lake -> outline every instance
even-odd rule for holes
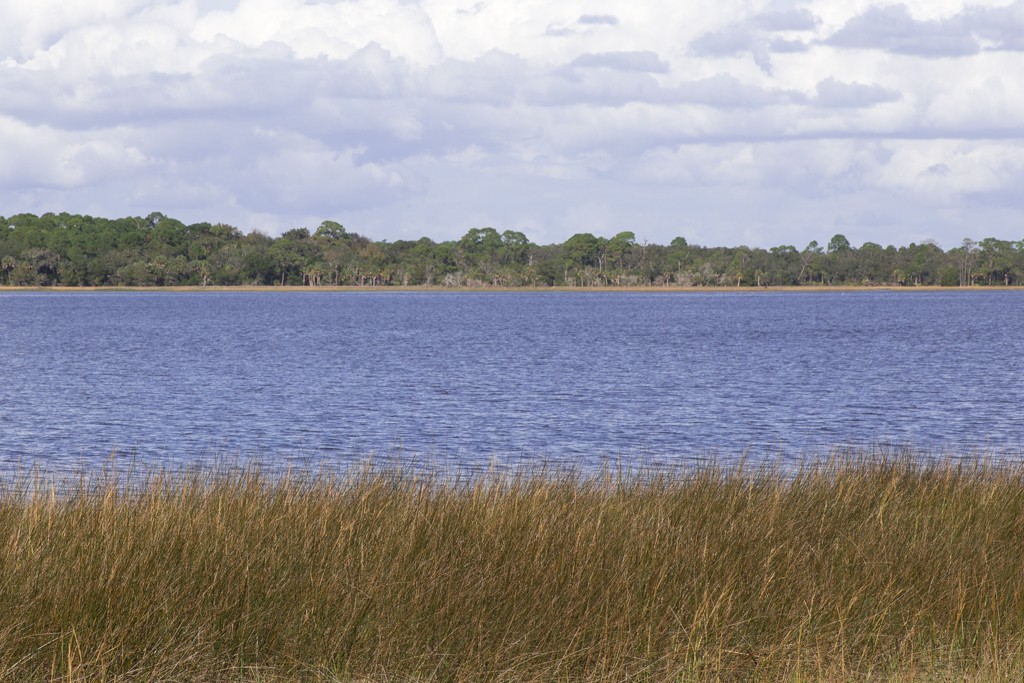
[[[1019,457],[1024,443],[1024,292],[1013,291],[723,293],[215,292],[0,292],[0,468],[9,470],[35,464],[57,469],[100,464],[115,451],[161,467],[240,456],[294,467],[392,457],[449,468],[544,462],[589,467],[603,462],[676,463],[707,457],[797,457],[843,446],[908,445],[933,453],[986,451],[996,457]]]

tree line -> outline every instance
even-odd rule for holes
[[[822,246],[816,240],[801,249],[791,245],[763,248],[698,246],[678,236],[665,246],[638,241],[633,232],[623,231],[609,238],[579,232],[560,244],[534,245],[521,231],[472,228],[459,240],[437,242],[425,237],[418,240],[374,241],[327,220],[314,229],[294,228],[275,238],[255,230],[246,234],[234,226],[204,222],[188,224],[156,212],[147,216],[110,219],[64,213],[0,217],[0,285],[31,286],[134,286],[229,285],[515,287],[522,286],[706,286],[753,287],[810,285],[983,286],[1024,284],[1024,240],[968,239],[946,252],[933,241],[897,247],[866,242],[857,248],[839,233]]]

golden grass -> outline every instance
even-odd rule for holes
[[[867,292],[871,291],[902,292],[968,292],[1019,291],[1024,289],[1022,285],[1001,286],[946,287],[937,285],[907,286],[881,285],[813,285],[783,286],[776,285],[759,287],[747,286],[607,286],[585,287],[554,286],[484,287],[451,287],[419,285],[347,286],[322,285],[318,287],[291,285],[280,286],[276,285],[144,286],[22,286],[0,285],[0,292],[32,291],[63,292],[110,291],[121,292],[390,292],[565,292],[588,293],[601,292],[648,293],[701,293],[724,292],[754,293],[761,292]]]
[[[1022,680],[1024,672],[1024,469],[970,465],[920,465],[904,459],[837,461],[792,472],[735,468],[590,477],[569,474],[491,475],[465,479],[366,470],[338,476],[267,476],[254,469],[155,474],[128,482],[104,475],[54,484],[37,477],[8,482],[0,491],[0,680],[413,681]]]

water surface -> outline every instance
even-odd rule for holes
[[[133,453],[144,462],[174,465],[225,454],[304,464],[323,459],[343,461],[398,453],[442,465],[478,466],[494,460],[590,464],[608,459],[674,462],[708,455],[818,452],[843,445],[910,444],[926,450],[975,449],[1019,453],[1024,439],[1024,292],[698,293],[219,293],[109,292],[0,294],[0,466],[100,462],[112,452]]]

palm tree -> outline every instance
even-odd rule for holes
[[[16,267],[16,262],[13,256],[5,256],[0,259],[0,271],[3,271],[4,275],[4,284],[10,284],[9,279],[9,274]]]

